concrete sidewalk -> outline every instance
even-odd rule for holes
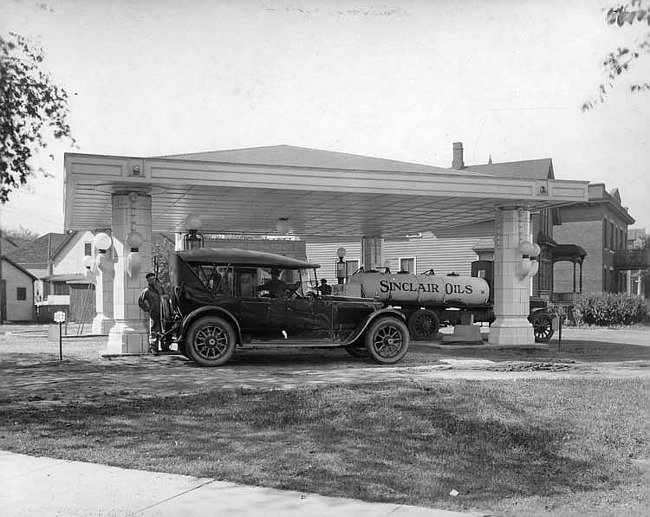
[[[94,464],[30,456],[0,451],[0,514],[13,517],[28,516],[186,516],[280,516],[341,517],[350,516],[433,517],[476,516],[480,515],[393,504],[365,502],[351,499],[326,497],[315,494],[286,491],[221,482],[212,479],[125,469]]]

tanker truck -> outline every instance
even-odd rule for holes
[[[446,275],[436,275],[433,269],[418,275],[405,272],[391,273],[387,271],[364,271],[362,267],[350,277],[346,286],[347,291],[364,298],[371,298],[397,309],[406,316],[408,328],[412,339],[421,341],[435,338],[442,324],[457,325],[474,317],[472,321],[492,323],[495,318],[493,308],[493,293],[491,286],[493,275],[493,261],[483,261],[472,262],[471,276],[461,276],[453,273]],[[533,326],[536,342],[548,342],[554,334],[551,315],[547,312],[545,301],[538,299],[531,299],[529,320]]]

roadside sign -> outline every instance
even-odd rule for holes
[[[54,313],[54,322],[60,323],[65,322],[65,316],[66,316],[64,311],[58,311]]]

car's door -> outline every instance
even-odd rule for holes
[[[302,298],[284,299],[285,311],[285,329],[288,339],[312,339],[316,337],[314,325],[314,304],[313,300]]]
[[[257,269],[251,268],[237,270],[237,284],[239,291],[239,318],[243,336],[265,340],[283,338],[282,331],[285,327],[286,311],[284,300],[261,296],[256,290],[258,283]]]
[[[314,338],[325,340],[331,342],[335,341],[334,324],[334,305],[331,300],[325,300],[318,298],[312,300],[313,314],[314,315],[313,334]]]

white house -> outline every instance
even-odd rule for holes
[[[5,256],[0,257],[1,276],[2,280],[0,283],[0,322],[3,323],[7,321],[15,322],[30,321],[34,319],[34,283],[38,278],[18,264]]]

